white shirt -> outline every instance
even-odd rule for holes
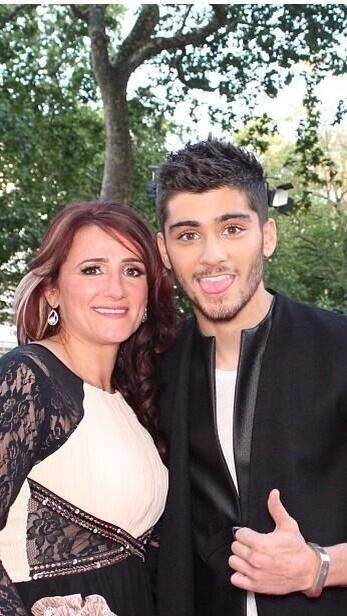
[[[225,460],[237,491],[238,491],[238,484],[235,464],[233,442],[233,430],[234,402],[237,372],[236,370],[230,371],[216,369],[216,377],[217,427],[219,439]],[[247,616],[257,616],[258,614],[254,594],[255,593],[247,592]]]

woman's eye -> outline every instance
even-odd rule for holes
[[[144,275],[145,275],[145,271],[139,267],[135,266],[128,266],[123,269],[123,271],[124,275],[128,277],[138,277]]]
[[[91,266],[86,266],[81,270],[84,275],[98,275],[102,273],[101,267],[98,265],[89,265]]]

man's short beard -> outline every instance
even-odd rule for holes
[[[263,256],[261,251],[253,263],[247,277],[246,288],[234,305],[223,305],[223,299],[219,300],[219,305],[205,307],[194,294],[194,296],[187,293],[186,286],[181,278],[176,276],[177,282],[184,294],[190,302],[193,308],[199,312],[207,319],[212,322],[227,322],[235,318],[240,311],[250,302],[257,290],[262,280],[263,270]]]

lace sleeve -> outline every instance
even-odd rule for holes
[[[6,525],[9,508],[16,498],[27,475],[38,458],[43,431],[44,417],[44,408],[40,391],[46,385],[40,381],[40,377],[31,365],[13,351],[0,359],[0,530]],[[0,560],[0,616],[23,616],[27,613]]]

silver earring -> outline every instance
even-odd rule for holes
[[[59,321],[59,315],[56,309],[52,307],[48,315],[47,319],[47,323],[51,326],[56,326]]]
[[[148,314],[147,305],[144,310],[143,317],[142,315],[141,323],[143,323],[147,320],[148,316]]]

